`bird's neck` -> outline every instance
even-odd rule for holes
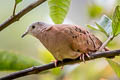
[[[46,24],[48,23],[44,24],[43,24],[41,28],[41,31],[43,29],[51,26],[51,24]]]
[[[45,38],[47,38],[46,35],[45,31],[43,31],[47,28],[45,27],[43,28],[36,33],[38,34],[35,35],[33,35],[43,43],[46,42],[47,39]]]
[[[40,41],[45,47],[49,49],[48,46],[49,48],[49,38],[45,36],[47,36],[48,35],[44,32],[40,32],[40,34],[35,36],[37,37],[36,38],[40,40]]]

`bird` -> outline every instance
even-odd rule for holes
[[[63,61],[65,59],[75,59],[79,57],[81,60],[85,61],[84,57],[87,56],[89,59],[90,55],[88,54],[91,54],[97,51],[98,51],[102,44],[102,43],[96,36],[91,33],[85,28],[77,25],[67,24],[50,24],[43,22],[35,22],[31,24],[26,30],[22,36],[23,37],[27,35],[28,34],[32,35],[33,36],[39,40],[40,40],[40,41],[51,53],[54,57],[56,59],[55,64],[56,66],[58,60],[59,61]]]

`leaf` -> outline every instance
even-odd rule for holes
[[[101,32],[103,32],[107,37],[108,35],[102,26],[100,26],[97,22],[95,23]]]
[[[112,20],[108,17],[105,15],[104,14],[98,22],[97,22],[104,30],[109,37],[112,33]]]
[[[98,29],[92,26],[88,25],[88,27],[94,30],[97,30],[103,32],[108,38],[112,33],[112,20],[108,17],[105,15],[103,15],[99,21],[95,22],[95,23],[98,28]]]
[[[57,67],[51,70],[52,75],[53,74],[56,75],[60,75],[61,73],[62,72],[60,67]]]
[[[39,55],[40,61],[41,61],[45,64],[49,63],[53,61],[55,61],[55,59],[51,53],[46,49],[44,49],[38,48]],[[58,67],[56,68],[51,69],[51,73],[55,75],[59,75],[61,73],[61,69]]]
[[[68,12],[70,4],[70,1],[72,0],[48,0],[48,4],[50,11],[50,16],[55,24],[61,24],[64,20],[65,17]]]
[[[120,79],[120,64],[116,62],[111,60],[112,59],[107,59],[108,62],[117,75]]]
[[[29,57],[18,54],[12,53],[13,52],[4,51],[0,51],[0,70],[3,70],[1,71],[6,70],[20,70],[34,66],[39,65],[41,65],[40,62]]]
[[[55,61],[55,59],[51,53],[46,49],[42,48],[44,49],[38,48],[38,53],[40,54],[38,54],[40,61],[44,63],[45,64],[52,62],[50,61]]]
[[[116,0],[116,4],[120,6],[120,0]]]
[[[90,25],[87,25],[87,27],[93,30],[99,31],[100,30]]]
[[[21,0],[15,0],[16,5],[17,4],[23,1]]]
[[[115,11],[113,15],[112,22],[113,35],[116,36],[120,33],[120,6],[117,6],[115,9]]]
[[[99,14],[100,16],[103,11],[103,7],[95,4],[88,6],[88,13],[91,18],[94,18],[99,16]]]

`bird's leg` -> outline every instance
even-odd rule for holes
[[[58,60],[53,60],[55,61],[51,61],[54,63],[55,67],[57,67],[57,64]],[[61,66],[60,69],[63,70],[64,66]]]
[[[81,54],[79,57],[81,61],[82,59]]]
[[[85,53],[85,54],[90,60],[90,56],[89,53]]]
[[[80,60],[82,60],[85,64],[84,54],[80,54],[79,58],[80,56]]]
[[[55,67],[57,67],[57,64],[58,60],[53,60],[55,61],[51,61],[54,63]]]
[[[61,66],[60,69],[63,70],[64,68],[64,66]],[[63,65],[63,61],[61,61],[62,63]]]
[[[90,55],[87,53],[83,53],[85,54],[80,54],[80,60],[82,60],[85,64],[85,56],[87,56],[90,60]]]
[[[85,58],[84,60],[85,55],[83,53],[82,55],[82,59],[85,64]]]

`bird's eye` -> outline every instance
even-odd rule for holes
[[[32,29],[36,28],[34,27],[36,26],[32,26]]]

